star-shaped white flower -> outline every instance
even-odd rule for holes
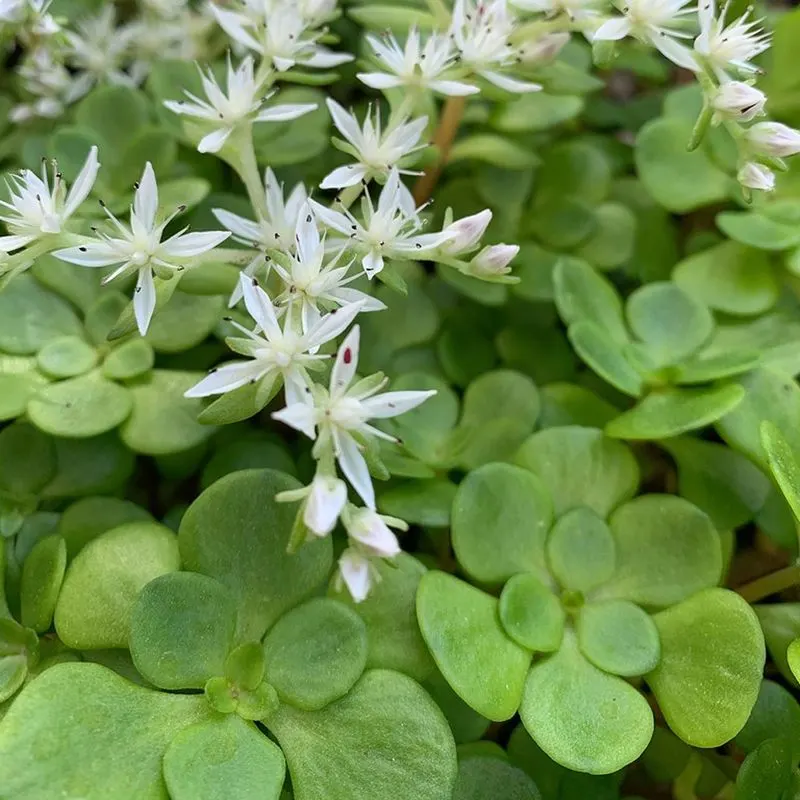
[[[0,218],[7,226],[10,235],[0,236],[0,252],[11,252],[24,247],[45,235],[61,233],[66,222],[85,200],[93,187],[99,168],[97,147],[92,147],[75,182],[69,192],[56,166],[52,187],[47,176],[47,163],[43,161],[41,178],[29,170],[11,176],[9,187],[9,201],[0,201]]]
[[[736,20],[726,25],[726,16],[731,2],[727,2],[720,15],[716,17],[716,8],[714,0],[700,0],[699,10],[700,34],[695,41],[694,48],[700,59],[712,68],[720,80],[725,81],[729,72],[752,75],[759,72],[759,68],[751,63],[754,58],[769,48],[771,36],[759,28],[761,20],[748,20],[753,9],[750,8]]]
[[[329,97],[326,101],[336,128],[347,141],[337,145],[356,159],[356,163],[337,168],[327,175],[319,186],[324,189],[341,189],[378,177],[386,178],[393,167],[397,167],[401,161],[426,146],[426,142],[420,143],[420,139],[427,126],[428,119],[425,115],[410,122],[405,119],[398,121],[386,130],[382,129],[379,108],[369,109],[362,127],[355,116]],[[401,174],[421,174],[416,172],[397,168]]]
[[[602,24],[594,34],[593,39],[597,41],[615,41],[632,36],[656,48],[668,59],[680,67],[691,70],[697,71],[697,62],[690,48],[680,43],[677,39],[693,38],[691,34],[683,32],[678,28],[682,18],[695,13],[696,7],[686,7],[691,0],[625,0],[622,17],[615,17]]]
[[[290,306],[284,316],[283,327],[279,324],[275,309],[268,295],[253,280],[241,275],[242,290],[246,309],[257,325],[254,332],[235,323],[231,323],[243,333],[245,338],[229,338],[228,343],[237,353],[247,356],[250,360],[233,362],[211,371],[208,376],[186,392],[186,397],[204,397],[223,394],[250,383],[261,382],[262,394],[267,395],[278,377],[282,377],[287,405],[302,402],[309,383],[307,369],[330,356],[317,354],[319,347],[340,335],[350,324],[361,309],[360,303],[353,303],[322,317],[305,333],[299,331]]]
[[[453,69],[457,55],[449,36],[431,33],[422,45],[418,29],[414,26],[408,34],[403,48],[392,34],[387,34],[381,39],[372,35],[367,35],[367,41],[376,58],[385,71],[381,72],[358,73],[357,77],[369,87],[380,90],[401,87],[419,90],[427,90],[450,96],[464,96],[478,93],[479,89],[470,83],[454,79]]]
[[[377,206],[374,206],[368,192],[362,198],[363,223],[357,220],[349,210],[337,211],[326,207],[315,201],[311,201],[314,212],[326,227],[350,239],[350,246],[362,256],[361,263],[367,276],[371,278],[384,268],[384,258],[396,258],[400,260],[422,260],[432,250],[454,236],[449,232],[420,234],[423,223],[410,192],[401,181],[397,169],[392,169],[379,197]]]
[[[377,394],[386,383],[386,379],[376,375],[353,383],[357,367],[359,346],[359,327],[355,325],[340,347],[332,371],[328,390],[315,384],[301,401],[289,404],[283,409],[273,414],[274,418],[316,440],[313,452],[316,458],[327,448],[331,447],[343,474],[369,508],[375,509],[375,494],[360,441],[374,437],[396,442],[394,437],[369,424],[369,420],[395,417],[418,406],[437,392],[433,391],[402,391]]]
[[[515,28],[515,19],[508,9],[506,0],[456,0],[453,11],[451,30],[452,39],[458,51],[460,63],[491,83],[509,92],[524,93],[539,91],[542,87],[538,84],[514,78],[503,73],[519,63],[521,54],[510,44],[509,39]]]
[[[197,148],[200,153],[217,153],[237,127],[245,123],[273,122],[293,120],[317,108],[317,104],[287,104],[264,108],[264,104],[275,92],[263,96],[254,75],[254,63],[252,57],[246,56],[235,70],[228,57],[226,92],[221,88],[210,68],[199,73],[207,100],[201,99],[187,90],[183,90],[189,101],[164,101],[164,105],[175,113],[199,119],[214,128],[199,141]]]
[[[295,246],[288,269],[276,261],[273,266],[285,285],[285,291],[275,299],[278,304],[300,304],[302,327],[306,333],[316,325],[324,308],[334,308],[360,302],[362,312],[379,311],[386,308],[385,304],[364,292],[347,286],[360,275],[346,276],[353,261],[338,267],[345,249],[339,249],[331,260],[326,261],[326,248],[324,239],[320,236],[311,207],[307,202],[299,214],[295,236]]]
[[[136,189],[130,213],[130,228],[124,225],[103,205],[104,209],[114,226],[117,237],[97,232],[100,241],[89,241],[84,245],[58,250],[53,253],[57,258],[80,266],[97,267],[121,265],[103,280],[107,283],[123,275],[138,274],[133,303],[136,321],[142,336],[147,332],[156,304],[154,272],[168,273],[184,270],[186,260],[211,250],[231,235],[228,231],[200,232],[187,233],[185,229],[162,242],[165,228],[184,207],[180,207],[162,222],[156,222],[159,203],[157,184],[152,165],[148,162]]]

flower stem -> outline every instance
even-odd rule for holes
[[[750,603],[757,602],[765,598],[783,591],[800,583],[800,564],[795,564],[762,577],[740,587],[736,591],[746,600]]]
[[[231,160],[231,164],[237,172],[245,185],[251,204],[260,219],[267,219],[269,215],[267,211],[265,193],[255,152],[251,125],[242,130],[237,138],[235,152],[237,157]]]
[[[466,97],[449,97],[445,104],[439,124],[433,139],[433,144],[437,145],[440,151],[440,156],[438,162],[429,168],[419,179],[415,185],[413,195],[418,206],[426,202],[431,196],[437,184],[442,171],[447,162],[451,148],[461,122],[466,105]]]

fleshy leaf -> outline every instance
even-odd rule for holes
[[[782,800],[787,797],[792,783],[794,764],[791,742],[784,738],[773,738],[764,742],[748,755],[742,763],[736,778],[736,800]]]
[[[541,796],[534,781],[523,771],[501,759],[481,756],[459,759],[459,769],[452,800],[496,800],[499,796],[506,800],[541,800]]]
[[[641,376],[627,358],[621,344],[614,341],[603,328],[591,322],[582,320],[569,326],[568,333],[569,339],[574,349],[585,363],[602,378],[620,391],[633,397],[637,397],[642,393],[643,384]]]
[[[794,452],[778,428],[771,422],[767,420],[761,424],[761,442],[773,475],[796,518],[800,519],[800,466]]]
[[[23,564],[20,593],[21,613],[21,621],[23,625],[39,633],[47,631],[51,625],[56,604],[66,569],[67,555],[66,544],[61,536],[47,536],[36,544],[25,559]]]
[[[506,584],[501,594],[499,602],[499,615],[505,631],[512,639],[526,649],[543,652],[557,651],[561,643],[565,622],[565,612],[558,598],[536,576],[529,573],[520,573],[511,578]]]

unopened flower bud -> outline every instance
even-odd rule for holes
[[[443,244],[442,249],[450,255],[458,255],[475,249],[478,245],[492,219],[492,212],[488,208],[478,213],[455,221],[445,228],[444,232],[453,236]]]
[[[748,122],[763,113],[767,98],[764,93],[747,83],[739,81],[730,81],[721,85],[712,102],[713,109],[721,116],[741,122]]]
[[[758,153],[779,158],[787,157],[800,153],[800,132],[781,123],[773,122],[762,122],[754,125],[747,130],[747,140]]]
[[[529,63],[546,63],[552,61],[559,53],[571,38],[570,33],[566,32],[557,32],[545,35],[531,42],[525,43],[520,50],[520,54],[524,62]]]
[[[487,277],[505,274],[510,271],[509,264],[519,251],[519,246],[515,245],[499,244],[485,247],[473,260],[470,265],[470,270],[474,275]]]
[[[385,518],[369,508],[359,508],[346,517],[346,525],[348,533],[352,539],[356,541],[372,556],[382,558],[392,558],[400,553],[400,547],[396,536],[387,525],[385,519],[389,519],[393,524],[400,522],[391,518]]]
[[[347,488],[345,483],[338,478],[317,474],[311,482],[303,513],[303,522],[316,536],[323,537],[332,531],[347,500]]]
[[[739,183],[743,186],[752,189],[763,191],[772,191],[775,187],[775,177],[772,171],[763,165],[753,162],[747,162],[740,170],[737,176]]]

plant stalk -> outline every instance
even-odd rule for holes
[[[746,600],[750,603],[754,603],[772,595],[779,593],[800,583],[800,565],[795,564],[762,577],[740,587],[736,591]]]

